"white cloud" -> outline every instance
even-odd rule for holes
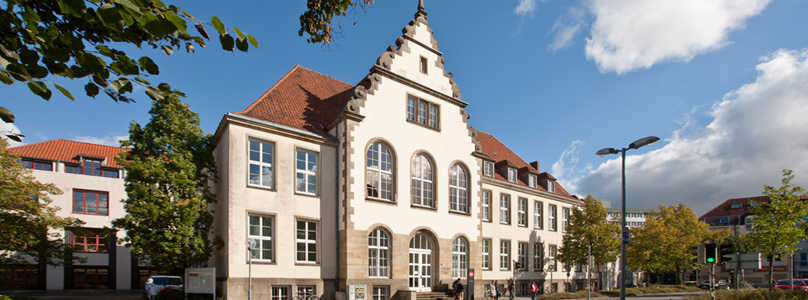
[[[699,216],[726,199],[761,195],[765,184],[779,187],[783,169],[794,170],[797,184],[808,188],[808,117],[808,66],[808,48],[799,51],[780,50],[763,58],[757,66],[758,75],[755,81],[730,92],[712,106],[708,114],[714,120],[706,126],[698,128],[690,121],[683,122],[682,129],[675,131],[660,149],[659,145],[649,146],[653,151],[639,155],[628,155],[626,161],[628,206],[640,208],[655,208],[660,204],[676,204],[681,202],[691,207]],[[572,175],[573,188],[582,195],[591,194],[597,198],[620,203],[620,158],[616,155],[579,179]]]
[[[120,140],[128,140],[129,136],[127,134],[122,136],[115,136],[99,137],[95,137],[83,136],[75,137],[74,140],[81,142],[91,143],[119,147],[121,147]]]
[[[19,142],[9,139],[4,135],[6,134],[12,134],[16,133],[17,134],[21,133],[20,131],[14,124],[10,123],[6,123],[2,121],[0,121],[0,136],[8,141],[10,147],[18,146],[24,144]]]
[[[576,7],[572,7],[564,14],[559,17],[555,22],[550,33],[554,35],[554,40],[548,47],[549,50],[554,51],[567,47],[572,44],[573,39],[581,30],[586,25],[585,22],[586,11]]]
[[[532,16],[532,14],[536,11],[537,7],[537,0],[519,0],[519,4],[517,6],[514,10],[514,13],[518,15],[523,17],[526,16]]]
[[[716,50],[729,43],[727,37],[730,32],[744,27],[746,20],[760,13],[772,0],[689,0],[667,1],[627,0],[594,0],[585,2],[595,19],[591,29],[591,36],[587,38],[586,53],[588,59],[593,59],[601,72],[613,72],[620,74],[639,69],[648,68],[657,63],[668,61],[688,62],[696,55]]]

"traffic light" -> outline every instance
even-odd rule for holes
[[[722,243],[719,248],[721,262],[729,262],[733,260],[734,258],[734,254],[732,250],[731,251],[732,246],[731,244],[723,243]]]
[[[714,244],[705,244],[705,262],[708,263],[712,263],[710,264],[716,263],[716,245]]]
[[[520,268],[520,264],[517,260],[515,263],[514,261],[514,270],[519,270]]]

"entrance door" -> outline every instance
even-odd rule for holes
[[[432,249],[428,239],[424,235],[419,233],[414,236],[410,243],[409,256],[409,286],[410,290],[427,292],[431,291],[432,283]]]

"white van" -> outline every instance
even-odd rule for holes
[[[156,290],[159,292],[166,288],[178,290],[183,291],[184,289],[184,283],[182,277],[178,276],[166,275],[151,275],[149,278],[153,280],[153,282],[157,288]]]

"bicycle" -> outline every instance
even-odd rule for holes
[[[304,292],[299,292],[296,297],[295,295],[292,299],[293,300],[320,300],[320,298],[312,293],[311,291],[306,291]]]

